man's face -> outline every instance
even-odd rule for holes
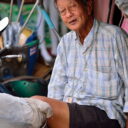
[[[63,21],[67,27],[71,30],[78,31],[82,29],[82,27],[84,27],[86,23],[87,18],[87,14],[85,10],[74,0],[58,0],[57,2],[57,6],[60,13],[60,15]]]

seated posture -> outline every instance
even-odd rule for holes
[[[53,110],[53,116],[48,119],[48,127],[51,128],[124,128],[128,128],[126,124],[128,108],[128,36],[120,28],[116,26],[103,23],[95,19],[93,15],[93,8],[94,0],[55,0],[56,6],[62,19],[65,24],[71,31],[63,36],[58,46],[56,59],[50,82],[48,88],[48,97],[37,96],[33,97],[41,100],[46,102],[50,104]]]

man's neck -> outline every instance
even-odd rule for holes
[[[80,39],[81,44],[83,44],[84,40],[88,34],[90,32],[93,25],[94,19],[93,17],[90,17],[87,22],[85,26],[86,27],[83,27],[81,31],[77,32]]]

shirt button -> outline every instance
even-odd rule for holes
[[[68,103],[72,103],[72,97],[68,97]]]

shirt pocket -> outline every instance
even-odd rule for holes
[[[87,79],[85,89],[86,93],[91,96],[107,99],[115,99],[118,95],[118,90],[117,86],[119,82],[118,81],[118,76],[116,72],[108,72],[106,73],[94,70],[88,70],[87,73]]]

